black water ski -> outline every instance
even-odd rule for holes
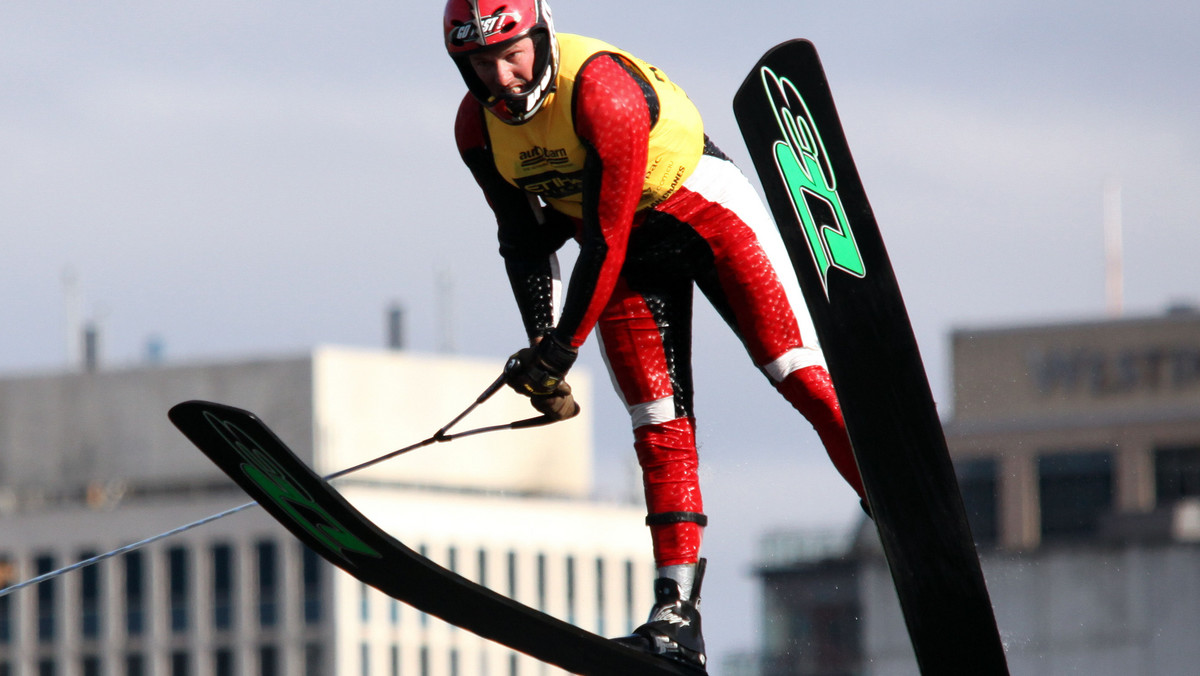
[[[925,371],[895,276],[852,158],[816,50],[810,42],[796,39],[771,49],[754,68],[735,96],[734,111],[805,296],[834,382],[919,665],[924,676],[1007,674],[1006,658]]]
[[[348,503],[327,481],[316,474],[252,413],[216,403],[189,401],[171,408],[169,418],[184,434],[278,521],[315,552],[360,580],[424,612],[540,660],[575,673],[600,676],[623,674],[654,676],[696,676],[701,672],[638,652],[523,605],[438,566],[389,536]]]

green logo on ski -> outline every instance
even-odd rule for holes
[[[241,467],[244,474],[260,488],[272,502],[286,512],[292,522],[301,527],[325,548],[348,562],[345,551],[380,558],[380,554],[352,533],[335,518],[292,478],[285,468],[255,441],[235,424],[205,410],[203,416],[217,433],[243,460]]]
[[[788,190],[792,205],[801,226],[827,298],[829,270],[836,269],[859,278],[865,277],[865,267],[837,189],[837,182],[829,156],[807,105],[794,84],[785,77],[779,77],[770,68],[762,67],[761,72],[764,88],[782,137],[774,143],[773,152],[777,168]]]

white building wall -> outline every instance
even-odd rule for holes
[[[492,360],[438,359],[399,353],[323,348],[313,353],[314,411],[316,451],[312,466],[322,475],[372,459],[380,454],[425,440],[463,411],[500,375],[501,365]],[[591,413],[586,407],[578,418],[551,426],[468,437],[414,451],[400,461],[383,463],[362,471],[360,478],[415,484],[566,495],[585,497],[590,493],[592,460]],[[538,416],[526,398],[504,387],[452,429],[452,433]],[[571,373],[571,383],[584,402],[590,401],[591,381],[585,370]]]
[[[163,485],[225,480],[223,475],[166,420],[167,408],[189,398],[215,401],[255,411],[299,456],[324,475],[428,438],[466,408],[499,376],[502,365],[491,359],[464,359],[396,352],[325,347],[297,357],[0,379],[0,512],[34,493],[76,491],[113,482],[129,485]],[[409,454],[405,461],[384,463],[364,471],[362,477],[411,484],[584,496],[591,490],[591,413],[586,407],[578,418],[546,427],[465,438]],[[504,388],[460,423],[454,432],[537,416],[527,399]],[[584,402],[590,400],[591,380],[583,369],[572,372],[571,383]]]
[[[21,377],[0,379],[0,486],[8,495],[8,506],[13,507],[14,492],[74,489],[96,482],[157,483],[217,479],[224,475],[202,455],[194,450],[165,417],[168,406],[189,399],[206,399],[250,408],[282,429],[308,425],[312,417],[311,360],[306,357],[219,364]],[[294,450],[311,455],[311,447],[301,446]]]

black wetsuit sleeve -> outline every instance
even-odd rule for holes
[[[460,155],[482,191],[496,218],[499,248],[525,330],[531,339],[543,335],[554,327],[554,285],[556,273],[552,256],[572,234],[572,224],[552,210],[541,208],[529,194],[506,182],[496,169],[487,139],[482,109],[469,95],[460,107],[455,132]]]

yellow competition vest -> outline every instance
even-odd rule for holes
[[[571,104],[578,71],[590,57],[599,52],[615,54],[632,66],[652,87],[658,96],[660,113],[650,133],[647,166],[639,210],[657,205],[668,198],[694,171],[704,147],[703,124],[698,111],[684,92],[655,67],[602,41],[561,32],[558,36],[561,56],[555,91],[550,94],[540,110],[528,121],[519,125],[508,125],[488,113],[485,117],[496,167],[508,182],[540,197],[557,210],[570,216],[581,217],[585,147],[575,132]]]

